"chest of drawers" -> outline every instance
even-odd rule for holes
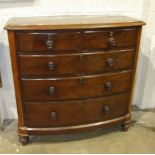
[[[5,28],[8,32],[11,59],[13,72],[18,115],[18,122],[19,126],[18,130],[19,138],[22,144],[26,144],[30,135],[41,135],[65,133],[84,131],[104,127],[109,127],[113,125],[121,124],[124,131],[128,129],[131,119],[130,108],[134,83],[139,46],[142,26],[145,24],[141,21],[127,17],[111,16],[66,16],[68,17],[43,17],[21,18],[14,18],[10,19]]]

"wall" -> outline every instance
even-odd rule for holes
[[[155,5],[155,0],[83,0],[79,1],[75,0],[22,0],[8,0],[6,1],[0,2],[0,55],[0,67],[2,78],[3,83],[3,87],[0,91],[0,103],[2,107],[3,113],[4,118],[15,118],[17,117],[15,100],[13,83],[9,52],[8,45],[7,36],[6,31],[3,30],[3,26],[10,17],[17,16],[46,16],[61,15],[65,15],[74,14],[72,15],[81,14],[119,14],[126,15],[137,18],[144,19],[148,23],[144,30],[142,42],[141,46],[141,50],[138,68],[137,80],[134,99],[133,100],[133,104],[135,104],[142,108],[147,108],[155,106],[155,89],[153,86],[154,81],[153,74],[154,76],[155,54],[155,30],[153,30],[153,23],[152,23],[155,11],[153,6]]]

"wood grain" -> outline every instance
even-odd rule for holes
[[[8,31],[9,42],[13,73],[18,115],[18,121],[19,125],[18,130],[19,139],[22,144],[27,144],[30,135],[41,135],[67,133],[85,131],[91,130],[100,127],[109,127],[114,125],[121,124],[123,132],[128,130],[131,120],[131,108],[135,79],[140,40],[142,27],[145,23],[139,20],[128,17],[120,16],[62,16],[60,17],[42,17],[12,18],[5,27]]]
[[[99,15],[89,16],[85,16],[83,15],[79,16],[75,15],[77,16],[61,16],[41,17],[15,17],[9,20],[5,27],[5,29],[10,30],[46,30],[65,29],[81,29],[98,28],[117,27],[137,26],[143,25],[145,24],[143,21],[135,19],[130,17],[124,16],[107,16]]]

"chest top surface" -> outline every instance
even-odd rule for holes
[[[138,26],[146,24],[143,21],[133,18],[125,16],[106,16],[100,15],[92,16],[88,15],[90,16],[83,15],[75,16],[71,15],[73,16],[63,16],[35,17],[16,17],[12,18],[9,20],[4,28],[7,30],[46,30],[65,29],[81,29],[102,28],[119,27],[134,26]]]

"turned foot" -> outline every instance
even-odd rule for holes
[[[130,126],[131,121],[129,120],[127,121],[125,121],[125,122],[121,124],[122,130],[123,131],[128,131],[128,130]]]
[[[29,141],[29,136],[23,136],[19,135],[19,140],[23,146],[27,145]]]

